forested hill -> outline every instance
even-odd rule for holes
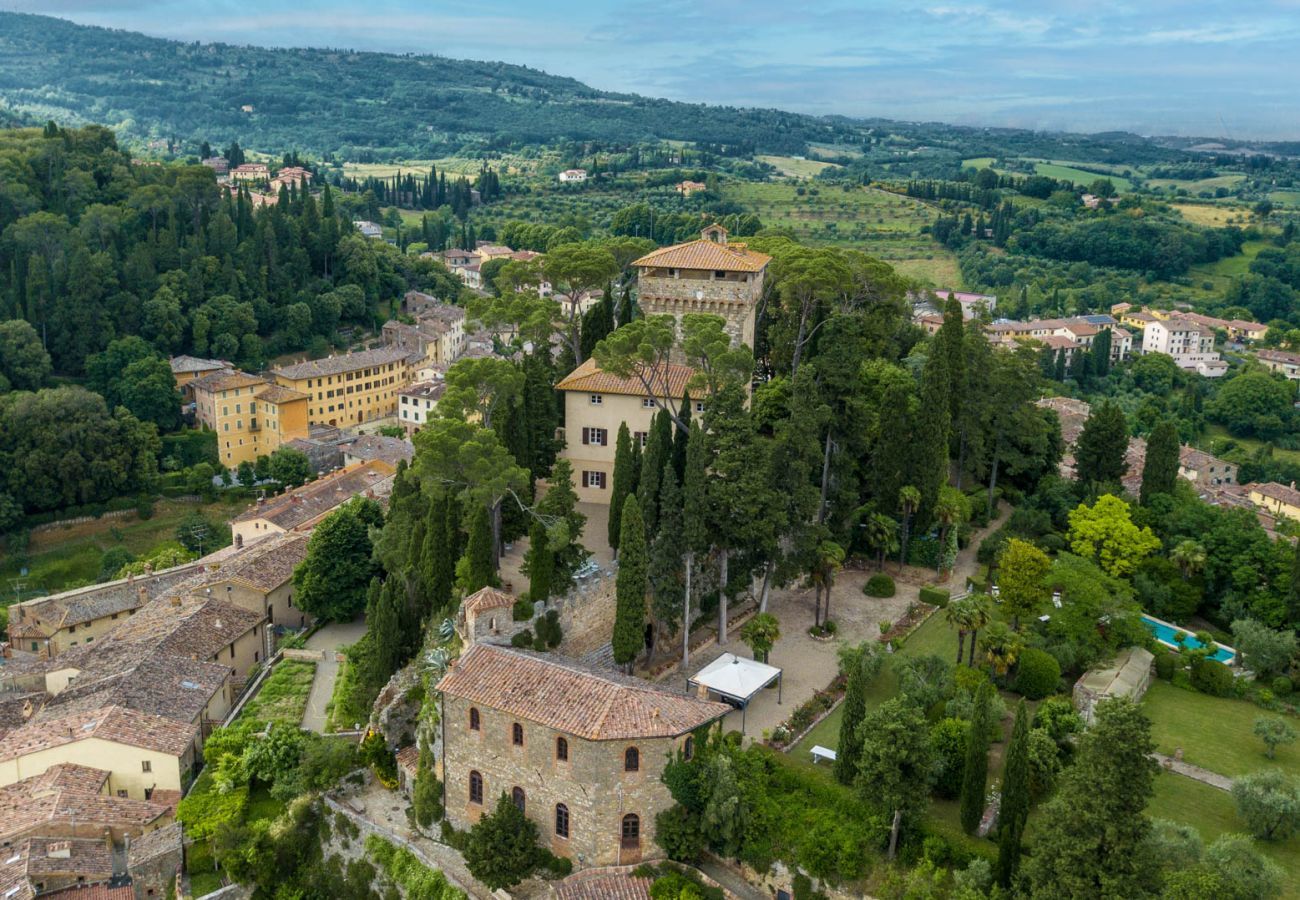
[[[807,141],[837,141],[853,132],[850,124],[780,111],[703,106],[599,91],[574,80],[515,65],[420,56],[322,49],[278,49],[169,41],[124,31],[85,26],[52,17],[0,12],[0,103],[44,121],[106,124],[129,139],[178,139],[183,143],[239,141],[243,146],[271,152],[298,149],[313,153],[339,152],[351,159],[430,158],[476,143],[505,145],[572,139],[629,140],[665,138],[735,145],[757,151],[802,152]]]

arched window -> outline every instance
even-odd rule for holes
[[[480,773],[476,770],[470,772],[469,781],[469,798],[471,803],[482,804],[484,788],[483,779]]]
[[[516,746],[523,746],[524,742],[524,735],[522,725],[516,722],[512,726],[512,743]]]
[[[569,837],[570,824],[569,811],[566,805],[562,803],[556,805],[555,812],[555,832],[557,836],[565,838]]]
[[[511,797],[514,804],[520,812],[525,812],[526,798],[524,790],[520,787],[516,786],[512,790]]]
[[[625,756],[624,767],[626,772],[635,772],[639,771],[639,750],[635,747],[628,747],[625,752]]]
[[[622,820],[621,833],[622,843],[624,847],[635,847],[639,846],[640,838],[640,822],[639,817],[635,814],[629,814],[624,816]]]
[[[561,762],[568,761],[569,755],[569,751],[567,739],[563,737],[557,737],[556,742],[556,759]]]
[[[693,736],[688,735],[685,740],[683,750],[683,755],[684,759],[689,760],[693,759],[694,743]]]
[[[478,708],[470,708],[469,713],[469,726],[471,731],[480,731],[480,714]]]

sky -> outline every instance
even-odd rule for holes
[[[479,0],[451,5],[443,0],[294,0],[0,0],[0,6],[171,38],[275,46],[323,46],[506,61],[576,78],[597,88],[713,104],[774,107],[810,113],[1078,131],[1116,130],[1243,139],[1300,139],[1300,0],[1128,0],[1039,0],[1035,2],[938,0],[798,3],[787,0]]]

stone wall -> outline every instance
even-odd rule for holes
[[[677,318],[680,327],[681,317],[688,313],[702,313],[720,316],[726,320],[726,330],[733,340],[753,346],[755,334],[755,317],[757,304],[762,292],[762,275],[741,276],[744,280],[701,278],[670,278],[642,274],[638,281],[638,302],[646,315],[671,314]]]
[[[601,648],[611,640],[616,609],[616,573],[596,575],[579,582],[563,597],[551,604],[558,611],[563,632],[563,640],[555,652],[578,660]]]

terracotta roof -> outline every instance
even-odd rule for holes
[[[1300,507],[1300,492],[1293,487],[1274,482],[1267,483],[1254,483],[1247,486],[1249,490],[1258,493],[1267,498],[1275,500],[1290,506]]]
[[[40,900],[135,900],[134,888],[131,884],[112,888],[109,884],[100,883],[91,885],[69,887],[55,892],[42,894]]]
[[[132,869],[168,852],[181,853],[183,835],[181,823],[173,822],[132,839],[129,846],[128,864]]]
[[[330,376],[376,366],[399,362],[407,358],[409,351],[388,347],[381,347],[372,349],[284,366],[272,370],[273,374],[292,380]]]
[[[402,748],[396,752],[395,756],[398,766],[406,770],[411,773],[415,773],[418,768],[419,751],[417,746],[413,744]]]
[[[1300,353],[1294,353],[1277,350],[1268,350],[1266,349],[1257,351],[1257,357],[1262,360],[1296,365],[1300,365]]]
[[[595,871],[575,873],[554,886],[556,900],[650,900],[650,889],[653,879],[648,877],[637,877],[629,873]]]
[[[169,362],[173,374],[178,374],[190,372],[208,372],[233,368],[229,362],[221,360],[199,358],[187,355],[180,355],[171,358]]]
[[[300,400],[306,400],[310,399],[309,395],[277,384],[273,384],[260,391],[255,395],[256,399],[271,403],[282,403]]]
[[[11,842],[31,834],[63,829],[72,824],[135,829],[149,826],[169,813],[168,805],[160,802],[119,798],[103,792],[110,772],[67,763],[50,767],[43,773],[0,788],[0,840]]]
[[[650,683],[589,669],[569,660],[485,644],[476,644],[458,659],[436,687],[440,691],[589,740],[674,737],[714,721],[730,711],[730,706],[661,690]]]
[[[113,874],[113,865],[109,845],[102,839],[36,837],[26,839],[14,847],[0,851],[8,860],[18,853],[24,857],[23,865],[29,878],[39,881],[52,876],[69,874],[84,877],[88,881],[106,880]]]
[[[415,450],[413,445],[409,440],[382,435],[362,435],[340,443],[339,447],[345,455],[351,456],[363,461],[380,460],[395,467],[399,461],[405,460],[409,463],[414,458]]]
[[[400,391],[398,395],[415,397],[423,399],[439,400],[447,388],[444,381],[426,381],[412,384]]]
[[[1234,465],[1205,452],[1184,444],[1180,449],[1180,465],[1186,468],[1199,471],[1207,469],[1211,466],[1221,466],[1225,469]]]
[[[193,380],[190,385],[195,391],[214,392],[257,385],[266,383],[264,378],[237,370],[225,370]]]
[[[744,244],[736,243],[721,244],[705,238],[656,250],[634,261],[633,265],[640,267],[677,268],[681,269],[756,272],[763,270],[772,258],[768,255],[747,249]]]
[[[154,573],[144,574],[72,590],[15,604],[10,607],[11,633],[14,624],[21,622],[29,625],[33,619],[39,619],[44,627],[51,630],[82,624],[110,615],[137,609],[149,600],[181,586],[203,573],[203,566],[198,562],[191,562]]]
[[[515,603],[515,598],[510,594],[491,587],[484,587],[463,600],[463,610],[468,613],[472,612],[476,614],[485,610],[510,607]]]
[[[116,706],[111,706],[40,722],[30,722],[0,738],[0,762],[92,738],[156,751],[179,757],[184,753],[196,736],[195,727],[159,716],[142,713]]]
[[[256,589],[267,592],[279,587],[290,580],[296,567],[305,557],[309,536],[302,533],[291,532],[272,536],[245,548],[242,552],[220,566],[213,578],[214,583],[228,579],[246,584]]]
[[[174,595],[154,601],[138,610],[135,615],[120,624],[109,633],[98,646],[102,648],[120,644],[141,645],[141,653],[151,649],[154,653],[173,654],[197,660],[209,660],[244,634],[262,622],[263,615],[210,596]]]
[[[265,520],[287,531],[315,520],[331,511],[353,497],[374,489],[377,493],[386,490],[385,485],[391,485],[393,467],[380,460],[371,460],[345,469],[307,484],[260,504],[255,504],[231,521],[235,523],[256,520]]]
[[[647,391],[640,378],[633,376],[624,377],[602,371],[594,360],[589,358],[571,373],[556,384],[556,390],[629,395],[642,397],[647,396]],[[656,390],[655,395],[661,398],[670,398],[675,401],[682,397],[688,384],[695,374],[695,370],[689,366],[670,363],[646,378]]]
[[[141,654],[137,647],[120,654],[136,663],[128,668],[101,673],[96,671],[94,654],[88,658],[89,666],[78,674],[65,689],[47,700],[31,718],[31,722],[48,722],[74,713],[112,706],[116,706],[185,723],[197,721],[210,700],[225,684],[232,674],[231,667],[213,662],[194,659],[165,651]],[[108,654],[122,649],[109,646]]]

